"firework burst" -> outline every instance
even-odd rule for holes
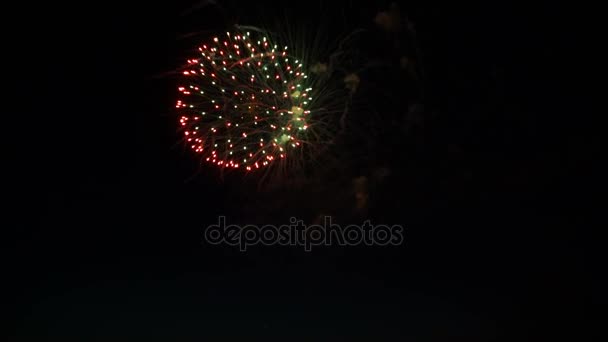
[[[208,44],[201,45],[198,49],[199,55],[188,60],[182,72],[183,78],[178,90],[180,95],[176,105],[179,115],[179,121],[187,147],[202,157],[203,162],[224,169],[240,169],[246,172],[261,172],[265,174],[274,169],[283,173],[303,164],[327,139],[327,111],[315,98],[315,86],[324,89],[308,75],[304,61],[290,54],[288,47],[273,43],[266,34],[255,32],[228,32],[222,37],[216,37]]]

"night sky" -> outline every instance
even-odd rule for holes
[[[390,2],[337,3],[320,12],[316,2],[302,10],[288,10],[289,2],[239,4],[219,1],[224,9],[202,2],[181,0],[168,2],[96,2],[28,4],[7,8],[5,13],[20,18],[3,32],[8,35],[5,68],[13,78],[5,101],[10,153],[4,156],[6,209],[8,213],[3,225],[3,277],[8,341],[72,340],[77,341],[136,340],[178,341],[275,339],[290,340],[535,341],[563,337],[580,340],[597,333],[599,322],[591,313],[602,286],[596,274],[601,243],[595,221],[599,214],[596,157],[599,153],[598,127],[589,131],[591,116],[581,75],[585,73],[586,35],[581,33],[582,11],[549,2],[527,5],[443,3],[432,1],[401,2],[400,10],[415,25],[416,43],[409,37],[402,54],[408,54],[421,78],[404,82],[385,72],[362,74],[353,112],[353,125],[376,133],[354,134],[338,153],[346,165],[333,177],[319,179],[309,190],[265,192],[236,177],[219,178],[217,172],[205,168],[181,143],[174,108],[177,84],[173,74],[211,29],[222,33],[227,24],[270,25],[292,16],[330,21],[328,35],[363,26],[371,31],[357,46],[368,59],[396,53],[378,37],[387,37],[373,22],[377,13],[389,9]],[[311,253],[295,247],[255,247],[243,253],[229,246],[210,246],[202,241],[204,228],[222,215],[241,223],[282,223],[291,215],[311,219],[321,213],[332,214],[346,222],[369,218],[376,222],[405,226],[405,244],[395,247],[317,247]],[[366,213],[352,214],[353,198],[352,179],[363,176],[370,180],[384,169],[389,177],[374,184]],[[375,108],[377,115],[369,119],[369,108]]]

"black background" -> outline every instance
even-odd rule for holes
[[[257,248],[244,252],[201,244],[203,228],[225,214],[239,215],[243,199],[257,196],[239,193],[238,186],[198,171],[197,161],[180,148],[172,108],[175,98],[174,79],[158,76],[181,65],[193,40],[179,39],[183,34],[216,27],[226,21],[205,8],[183,17],[179,14],[193,6],[187,0],[163,3],[134,2],[126,3],[96,2],[31,4],[5,10],[16,19],[4,29],[8,41],[6,70],[14,79],[7,88],[7,123],[3,126],[12,152],[5,156],[7,207],[4,280],[8,285],[6,306],[10,340],[103,340],[110,338],[153,340],[248,339],[267,336],[304,340],[399,339],[442,341],[534,340],[564,336],[575,338],[598,332],[591,308],[601,287],[594,273],[601,244],[593,224],[599,209],[593,196],[599,193],[592,158],[598,154],[598,135],[589,130],[591,117],[582,79],[586,69],[585,10],[548,2],[533,5],[409,2],[400,7],[416,25],[428,83],[425,105],[432,118],[412,142],[403,167],[395,167],[390,182],[376,204],[375,218],[406,226],[405,246],[390,248],[320,248],[310,253],[292,249]],[[270,18],[290,3],[260,4],[231,5],[230,15],[245,23],[263,19],[252,15],[264,5]],[[389,4],[334,5],[357,23],[372,24],[373,16]],[[313,9],[300,15],[318,15]]]

